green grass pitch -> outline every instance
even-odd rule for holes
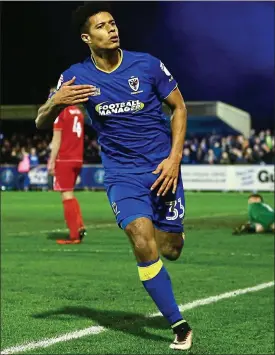
[[[1,349],[54,337],[93,326],[103,326],[107,330],[99,334],[61,342],[46,348],[38,348],[23,352],[27,354],[172,354],[169,345],[173,337],[163,317],[145,318],[157,310],[138,279],[136,264],[130,246],[124,233],[116,226],[114,217],[104,192],[77,192],[89,233],[82,245],[60,246],[55,243],[55,238],[65,235],[55,230],[65,228],[59,193],[49,192],[7,192],[2,194],[1,203],[1,262],[2,266],[1,291]],[[175,262],[164,261],[172,279],[175,295],[179,305],[230,291],[249,287],[274,280],[274,236],[266,234],[260,235],[231,236],[232,227],[246,220],[247,193],[190,193],[186,195],[186,243],[182,256]],[[260,291],[241,295],[187,310],[184,315],[194,329],[194,344],[188,354],[274,354],[274,287],[269,287]],[[273,205],[273,194],[264,194],[267,203]]]

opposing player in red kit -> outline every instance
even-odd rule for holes
[[[54,176],[54,191],[61,191],[65,221],[70,232],[69,239],[61,240],[57,240],[57,244],[80,244],[86,233],[83,221],[80,207],[78,201],[74,195],[74,189],[77,178],[81,170],[83,162],[84,130],[84,116],[80,109],[76,106],[69,106],[64,109],[56,119],[53,126],[53,132],[52,147],[49,165],[49,173]]]

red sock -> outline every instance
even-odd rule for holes
[[[78,239],[79,237],[78,229],[80,228],[78,223],[77,212],[76,207],[75,198],[71,199],[68,199],[63,201],[64,215],[67,226],[70,232],[70,239]]]
[[[77,218],[78,228],[84,228],[84,224],[83,220],[80,206],[77,199],[75,198],[74,197],[75,203],[76,214]]]

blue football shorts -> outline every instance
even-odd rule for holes
[[[158,189],[160,188],[161,184],[153,191],[149,190],[159,175],[155,175],[151,172],[147,173],[142,173],[110,174],[109,172],[105,174],[104,183],[106,188],[109,201],[115,215],[117,223],[120,228],[124,229],[131,222],[137,218],[142,217],[146,217],[151,220],[156,228],[166,232],[179,233],[183,233],[183,222],[185,214],[185,204],[184,191],[180,172],[175,195],[171,190],[164,196],[157,196]]]

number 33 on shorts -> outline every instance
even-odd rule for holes
[[[169,206],[168,214],[166,217],[166,219],[171,221],[175,220],[179,217],[181,219],[183,219],[185,215],[185,209],[183,205],[182,204],[182,200],[181,198],[177,198],[179,199],[173,201],[169,201],[165,202],[166,206]]]

